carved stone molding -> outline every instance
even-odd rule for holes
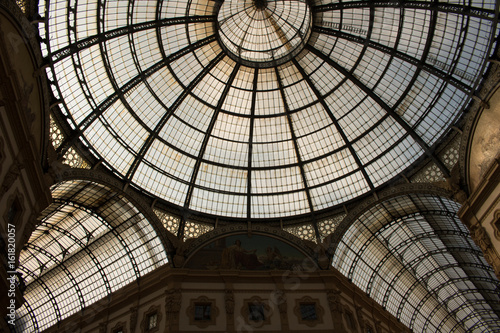
[[[23,216],[26,210],[24,203],[24,197],[17,189],[7,198],[7,209],[5,213],[4,211],[3,217],[6,222],[19,226]],[[15,216],[10,216],[11,214],[15,214]],[[12,208],[15,211],[11,211]]]
[[[233,316],[234,314],[234,309],[235,305],[234,298],[234,294],[232,290],[225,290],[225,297],[224,295],[225,301],[225,306],[226,314],[229,316]]]
[[[339,290],[328,290],[326,291],[328,303],[330,308],[330,311],[336,313],[342,313],[343,311],[343,307],[341,303],[341,291]]]
[[[176,314],[180,312],[181,302],[181,290],[179,289],[169,289],[164,293],[166,294],[165,301],[165,310],[167,314]]]
[[[271,302],[277,306],[280,313],[280,314],[285,315],[287,314],[287,299],[286,295],[283,290],[277,289],[271,293]]]
[[[135,333],[136,328],[138,319],[138,307],[136,306],[130,308],[130,319],[129,323],[130,327],[130,331],[131,333]]]
[[[500,258],[492,243],[490,238],[486,230],[480,223],[475,223],[470,228],[470,233],[471,237],[483,252],[485,260],[492,266],[497,276],[500,280]]]
[[[363,311],[362,312],[363,308],[361,306],[357,306],[355,307],[357,320],[360,327],[363,332],[364,332],[365,328],[365,321]]]
[[[3,165],[5,158],[4,144],[4,140],[1,136],[0,139],[0,174],[1,174],[3,166]]]
[[[100,323],[99,326],[99,333],[107,333],[107,323]]]
[[[126,333],[127,333],[126,327],[126,323],[124,322],[119,322],[112,328],[111,329],[111,333],[121,332]]]
[[[5,193],[9,191],[9,190],[18,178],[21,173],[21,171],[24,167],[23,164],[19,163],[16,159],[12,164],[4,177],[3,181],[0,187],[0,198],[2,198]]]
[[[500,210],[496,210],[494,214],[493,225],[495,232],[494,231],[495,236],[499,241],[500,239]]]

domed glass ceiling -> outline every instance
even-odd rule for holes
[[[235,218],[278,218],[320,211],[343,203],[375,189],[400,173],[422,156],[430,157],[446,176],[450,173],[435,155],[436,144],[460,115],[479,82],[496,33],[495,2],[347,1],[196,0],[156,1],[140,0],[65,0],[46,2],[39,3],[49,22],[40,26],[43,51],[50,65],[48,76],[61,112],[73,130],[57,151],[61,153],[80,142],[88,149],[88,159],[101,161],[119,177],[150,194],[186,209]]]
[[[244,1],[239,0],[233,1],[229,0],[222,3],[217,18],[217,29],[222,47],[226,49],[236,62],[241,62],[246,65],[262,67],[271,66],[290,60],[295,53],[301,50],[308,38],[311,26],[311,14],[309,6],[303,1],[290,0],[286,1],[270,1],[266,0]]]

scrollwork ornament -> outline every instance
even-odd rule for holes
[[[343,307],[341,303],[341,291],[337,290],[328,290],[327,293],[327,298],[329,306],[332,312],[343,313]]]
[[[234,295],[232,290],[225,290],[225,305],[226,313],[229,315],[233,315],[234,313],[234,309],[235,305],[234,300]]]
[[[280,313],[286,315],[287,311],[287,298],[285,294],[282,290],[276,289],[271,295],[271,299],[274,304],[278,307]]]
[[[165,309],[167,314],[171,313],[172,314],[178,313],[180,311],[181,303],[181,293],[179,289],[170,289],[166,291],[165,305]]]

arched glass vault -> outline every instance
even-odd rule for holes
[[[500,284],[492,269],[485,261],[481,251],[473,242],[468,231],[456,215],[459,208],[458,204],[445,198],[421,194],[411,194],[392,198],[375,205],[359,216],[345,233],[334,254],[333,266],[350,279],[370,296],[415,332],[497,332],[500,328],[500,308],[498,292]]]
[[[27,287],[25,294],[25,304],[17,312],[18,317],[16,328],[17,332],[37,332],[55,324],[70,315],[78,312],[122,287],[138,279],[145,274],[167,263],[166,250],[153,228],[141,212],[125,198],[106,186],[87,181],[66,181],[53,186],[52,191],[54,201],[43,213],[38,226],[21,252],[18,271],[23,274]]]

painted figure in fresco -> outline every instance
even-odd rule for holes
[[[268,246],[266,250],[267,260],[271,262],[275,261],[276,259],[283,260],[283,256],[282,256],[280,251],[275,245],[274,247]]]
[[[243,248],[240,240],[236,240],[234,244],[228,247],[223,251],[221,264],[222,268],[239,269],[257,269],[263,265],[258,259],[256,255],[256,250],[249,251]]]

